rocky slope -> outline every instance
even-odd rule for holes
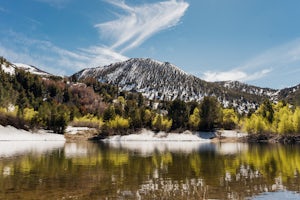
[[[80,80],[88,78],[94,78],[102,82],[118,85],[121,90],[141,92],[147,99],[172,100],[179,98],[185,101],[200,101],[205,96],[215,96],[225,107],[234,106],[241,112],[256,108],[263,99],[268,98],[275,100],[277,100],[278,91],[276,90],[251,86],[237,82],[222,82],[214,83],[204,81],[196,77],[181,70],[177,67],[167,62],[161,62],[150,59],[135,58],[122,62],[115,63],[107,66],[85,69],[73,75],[73,78]]]
[[[51,74],[41,70],[36,67],[29,65],[21,63],[11,63],[5,59],[1,57],[0,61],[0,67],[3,71],[12,75],[15,74],[15,70],[17,69],[21,69],[26,71],[27,72],[37,75],[46,76],[51,76]]]

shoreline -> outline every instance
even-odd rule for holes
[[[147,129],[142,129],[131,134],[123,135],[115,135],[106,137],[99,135],[99,131],[95,128],[81,127],[74,127],[68,126],[64,134],[63,135],[52,133],[46,130],[28,131],[10,126],[0,126],[0,141],[63,141],[67,142],[88,141],[88,140],[98,142],[118,142],[135,141],[180,142],[200,142],[223,143],[269,143],[292,144],[300,144],[300,134],[293,134],[283,135],[267,133],[261,134],[252,134],[242,133],[237,130],[224,130],[212,132],[192,132],[188,130],[178,133],[154,132]]]

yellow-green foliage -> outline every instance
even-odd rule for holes
[[[238,123],[238,117],[235,111],[233,110],[235,109],[229,109],[227,108],[222,110],[223,114],[223,119],[222,119],[224,127],[228,129],[232,129],[235,128],[235,127]]]
[[[249,118],[244,119],[242,123],[242,126],[245,131],[249,133],[261,133],[266,132],[282,134],[299,133],[300,131],[300,108],[296,107],[294,111],[291,109],[291,105],[288,104],[286,105],[281,102],[277,103],[279,104],[273,104],[272,107],[274,112],[272,117],[270,117],[270,113],[266,112],[265,112],[264,116],[262,113],[264,113],[262,108],[261,107]],[[272,122],[270,122],[270,119],[272,119]]]
[[[75,126],[85,126],[90,127],[99,128],[104,124],[102,119],[95,116],[91,114],[87,114],[87,115],[80,117],[75,117],[72,124]]]
[[[31,121],[35,116],[35,114],[36,116],[38,112],[36,110],[35,112],[33,108],[25,108],[23,112],[24,113],[23,116],[26,121]]]
[[[112,119],[107,122],[106,121],[106,126],[111,129],[125,129],[129,128],[129,120],[122,117],[118,115],[113,119]]]
[[[17,116],[18,110],[18,106],[10,105],[10,106],[6,108],[4,107],[0,107],[0,113],[7,114],[13,116]]]
[[[262,117],[258,115],[254,114],[252,114],[250,118],[245,119],[243,123],[243,128],[246,132],[251,133],[262,133],[267,131],[269,126],[265,119]]]
[[[200,112],[198,108],[196,107],[194,110],[192,115],[190,115],[188,123],[190,127],[194,130],[195,130],[199,127],[200,121]]]
[[[146,109],[144,114],[143,119],[146,124],[151,121],[152,115],[151,111],[148,109]]]
[[[172,125],[172,119],[167,119],[169,118],[164,117],[160,114],[156,114],[156,115],[153,120],[152,122],[152,126],[155,130],[164,131],[169,131]]]
[[[115,166],[120,166],[126,164],[128,164],[129,160],[129,154],[127,153],[116,152],[110,151],[108,155],[108,159],[110,162],[111,163]]]
[[[119,96],[118,98],[118,102],[122,105],[124,106],[126,102],[126,101],[123,96]]]
[[[293,128],[293,121],[292,123],[293,118],[293,114],[289,107],[287,106],[285,106],[278,111],[278,115],[277,116],[279,117],[277,129],[277,132],[281,134],[290,133],[292,133],[294,131]]]
[[[300,108],[298,107],[297,107],[294,112],[293,117],[293,126],[295,133],[300,133]]]

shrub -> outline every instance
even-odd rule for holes
[[[91,114],[87,114],[87,115],[80,117],[75,117],[72,123],[71,124],[72,126],[83,127],[97,128],[101,128],[102,127],[104,123],[102,119],[95,116]]]

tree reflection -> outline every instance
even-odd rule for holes
[[[127,148],[123,146],[111,146],[107,144],[86,142],[88,143],[67,144],[62,148],[41,154],[31,153],[0,159],[0,199],[17,199],[22,193],[22,199],[49,199],[70,198],[91,199],[109,197],[114,198],[137,199],[141,197],[147,198],[176,199],[201,199],[205,198],[228,199],[241,199],[265,192],[275,191],[284,189],[299,192],[300,149],[298,145],[279,145],[235,144],[205,144],[194,146],[190,151],[182,150],[182,143],[179,150],[162,148],[158,147],[146,154],[139,152],[137,148]]]

